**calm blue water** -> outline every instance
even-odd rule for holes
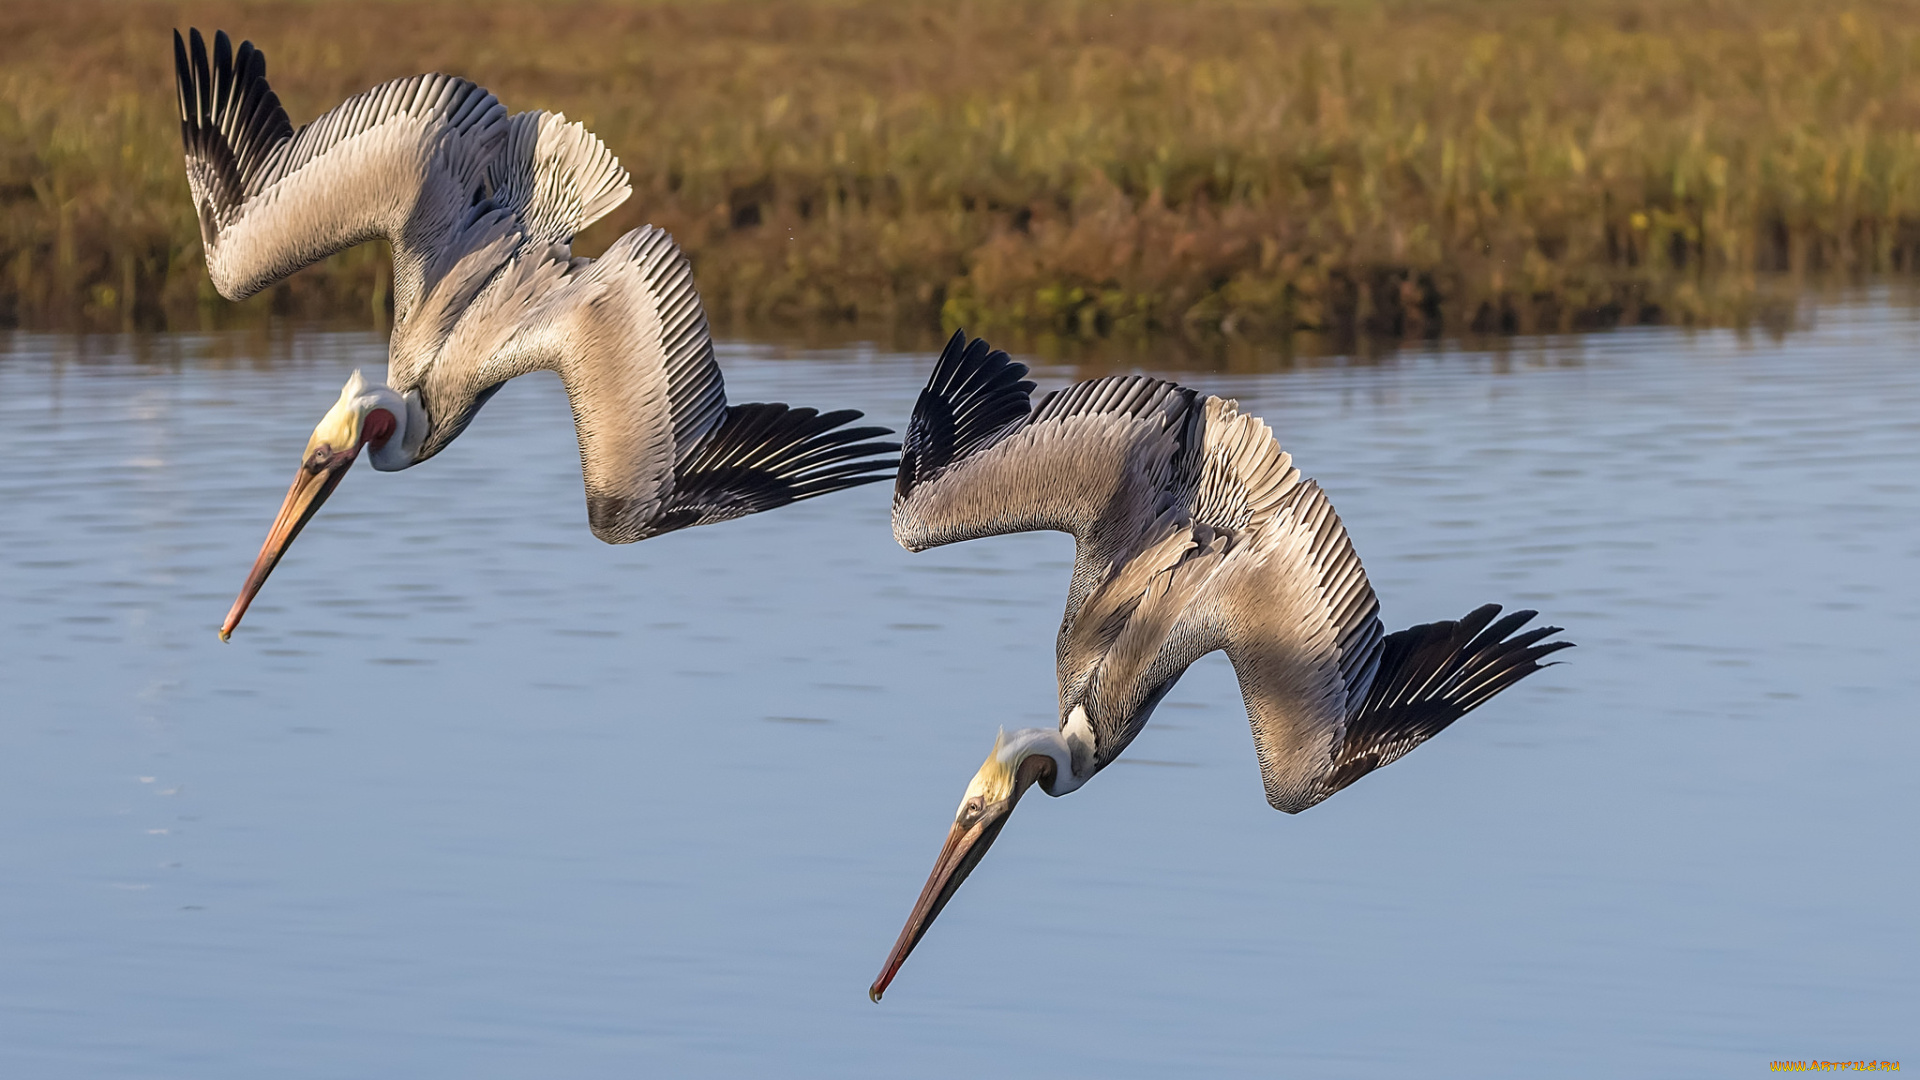
[[[1052,644],[1072,549],[1060,535],[1001,538],[911,556],[891,542],[884,487],[619,548],[589,536],[564,395],[546,375],[511,385],[447,454],[401,475],[357,469],[292,550],[229,646],[214,634],[284,492],[307,434],[354,365],[382,369],[385,343],[369,335],[0,337],[0,1076],[169,1077],[1755,1076],[1774,1058],[1916,1059],[1920,988],[1915,760],[1920,760],[1920,321],[1886,303],[1828,308],[1788,339],[1641,330],[1253,375],[1185,375],[1260,412],[1339,505],[1394,626],[1458,615],[1486,600],[1539,607],[1582,646],[1409,757],[1299,818],[1267,808],[1230,667],[1216,655],[1185,679],[1123,762],[1071,797],[1030,799],[877,1007],[865,997],[996,729],[1053,722]],[[722,353],[732,397],[854,407],[901,425],[932,357],[731,346]],[[1077,373],[1041,367],[1043,389]]]

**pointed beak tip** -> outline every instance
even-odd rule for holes
[[[881,1002],[884,991],[877,986],[870,987],[869,994],[870,1000],[876,1004]]]
[[[336,455],[323,462],[304,464],[296,475],[249,574],[219,631],[220,640],[227,642],[258,592],[294,540],[328,498],[357,457],[358,446],[351,451]]]

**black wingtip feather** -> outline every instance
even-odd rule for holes
[[[192,85],[192,71],[186,45],[178,29],[173,29],[174,54],[176,67],[176,94],[181,120],[184,126],[191,117],[188,93]]]
[[[1324,781],[1322,798],[1401,756],[1502,691],[1545,666],[1540,660],[1575,643],[1544,640],[1562,629],[1550,625],[1516,633],[1538,613],[1519,609],[1499,619],[1500,606],[1488,603],[1458,620],[1417,625],[1384,637],[1377,670],[1367,696],[1350,716],[1334,768]]]
[[[226,31],[216,31],[210,56],[205,38],[197,28],[190,28],[185,39],[174,30],[177,91],[181,112],[183,146],[189,161],[205,169],[210,206],[200,208],[205,229],[209,212],[217,218],[230,212],[245,200],[250,178],[275,146],[293,136],[292,126],[282,105],[267,81],[265,56],[247,40],[236,48]]]
[[[760,512],[809,498],[891,478],[899,459],[879,456],[899,452],[900,443],[870,440],[891,430],[875,426],[847,427],[864,414],[854,409],[824,413],[777,403],[729,405],[724,422],[676,467],[675,488],[667,508],[644,534],[648,536]]]
[[[969,340],[962,328],[950,338],[917,401],[905,438],[895,497],[904,498],[913,487],[928,480],[950,464],[981,448],[999,431],[1030,416],[1033,383],[1024,379],[1029,369],[979,338]]]
[[[225,115],[233,97],[234,85],[232,74],[234,70],[232,42],[224,29],[215,32],[212,67],[216,77],[213,87],[213,111],[216,116]]]

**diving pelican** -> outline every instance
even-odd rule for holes
[[[335,252],[380,237],[392,245],[394,318],[386,384],[354,374],[313,432],[283,506],[219,634],[226,640],[279,560],[364,448],[377,471],[408,469],[445,449],[505,381],[538,369],[557,371],[570,399],[581,454],[589,525],[607,543],[629,543],[676,529],[738,517],[892,476],[898,444],[870,441],[889,429],[845,426],[862,414],[765,404],[728,405],[689,264],[667,233],[651,226],[626,233],[597,260],[571,256],[572,237],[623,202],[631,192],[626,171],[596,136],[559,114],[535,111],[510,116],[491,93],[466,80],[434,73],[400,79],[361,93],[296,132],[265,77],[265,57],[247,41],[234,51],[225,32],[216,33],[211,54],[195,29],[174,44],[186,168],[211,281],[228,299],[241,300]]]
[[[909,551],[1019,530],[1058,530],[1076,537],[1076,557],[1056,646],[1059,726],[1002,733],[966,790],[943,849],[869,996],[878,1001],[918,942],[998,836],[1024,792],[1034,785],[1054,797],[1076,790],[1121,754],[1185,670],[1205,654],[1224,648],[1240,680],[1269,803],[1288,814],[1305,810],[1407,752],[1542,665],[1540,659],[1572,643],[1546,640],[1558,627],[1520,630],[1536,613],[1484,606],[1461,618],[1383,634],[1376,598],[1327,495],[1298,471],[1261,419],[1239,412],[1235,402],[1143,376],[1103,378],[1050,393],[1034,407],[1026,368],[980,341],[955,333],[918,400],[905,439],[892,509],[895,537]]]

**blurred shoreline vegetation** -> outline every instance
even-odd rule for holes
[[[0,326],[210,327],[275,316],[384,318],[387,266],[379,244],[345,253],[240,306],[221,300],[207,284],[181,162],[167,30],[190,23],[255,41],[296,126],[375,82],[431,69],[464,75],[494,90],[512,111],[548,107],[588,123],[632,172],[635,196],[576,243],[588,255],[643,221],[669,228],[693,257],[700,291],[719,328],[851,323],[1079,338],[1176,332],[1256,340],[1562,330],[1651,321],[1728,326],[1762,321],[1813,277],[1909,272],[1920,258],[1920,0],[1828,6],[1789,0],[1119,0],[796,0],[651,0],[550,4],[420,0],[266,3],[75,0],[0,9]]]

